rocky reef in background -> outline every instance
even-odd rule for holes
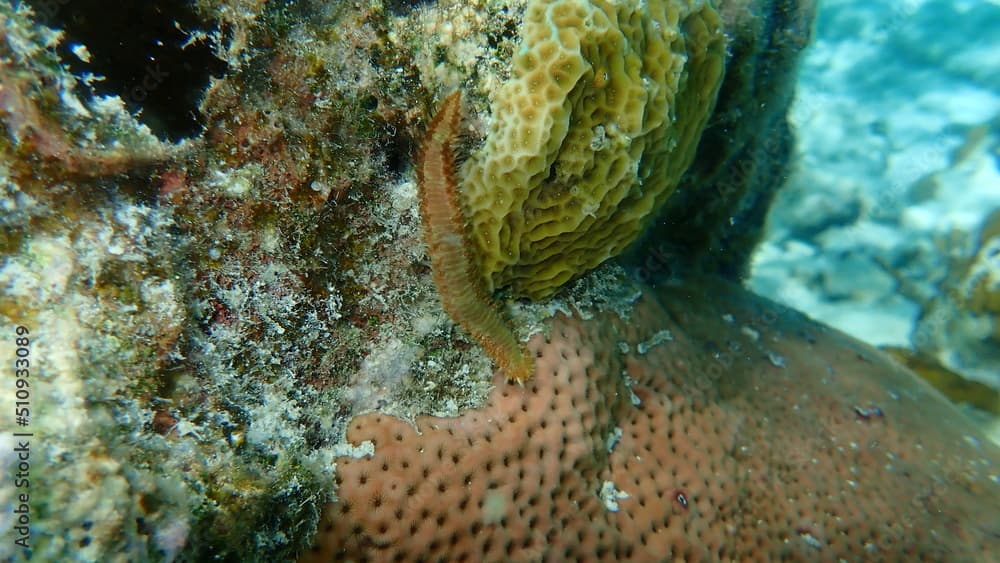
[[[342,440],[350,417],[374,410],[410,419],[421,413],[449,417],[484,403],[493,383],[488,359],[451,324],[439,305],[422,242],[411,163],[426,122],[442,95],[460,86],[467,92],[471,125],[482,133],[491,95],[506,78],[519,35],[523,1],[330,3],[203,0],[197,3],[182,44],[198,47],[195,54],[173,44],[176,64],[124,74],[116,96],[70,57],[99,69],[120,68],[107,54],[44,26],[56,13],[100,27],[103,18],[94,4],[0,5],[0,113],[5,131],[0,140],[0,288],[0,334],[22,325],[31,331],[33,464],[32,485],[32,554],[39,559],[129,560],[231,559],[269,561],[290,559],[311,544],[324,505],[335,496],[335,458],[360,452]],[[545,304],[519,306],[543,326],[553,311],[605,310],[636,297],[627,274],[647,281],[674,278],[693,268],[738,277],[760,233],[763,216],[790,153],[791,137],[785,118],[797,52],[808,39],[812,2],[717,2],[728,41],[729,67],[690,178],[682,181],[674,208],[684,210],[684,221],[625,262],[598,269]],[[140,101],[166,90],[196,101],[184,128],[173,129],[159,106],[143,107]],[[219,76],[187,75],[180,68],[206,59],[206,46]],[[695,191],[709,177],[715,197],[705,206]],[[6,480],[0,488],[0,503],[8,507],[15,491]],[[0,338],[0,357],[14,358],[14,340]],[[13,443],[3,442],[0,466],[10,467]],[[13,394],[2,394],[0,410],[13,413]],[[10,543],[2,544],[0,557],[16,556]],[[719,250],[722,243],[740,250],[732,257]]]
[[[1000,67],[994,54],[1000,46],[1000,6],[995,2],[917,0],[881,5],[844,0],[827,0],[818,11],[816,40],[805,52],[790,119],[799,137],[792,175],[772,208],[769,229],[755,261],[750,284],[755,290],[876,345],[903,348],[917,365],[935,365],[1000,391],[1000,273],[998,226],[1000,214]]]

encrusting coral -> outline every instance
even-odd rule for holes
[[[627,320],[610,313],[589,321],[561,315],[552,321],[548,338],[537,335],[529,345],[538,358],[539,376],[524,389],[498,384],[487,405],[456,418],[419,417],[415,425],[377,412],[359,417],[349,425],[349,441],[374,445],[373,456],[338,460],[338,501],[328,506],[314,547],[301,561],[447,560],[451,561],[858,560],[983,560],[1000,550],[1000,452],[934,390],[868,346],[725,282],[695,279],[681,286],[646,292]]]
[[[511,62],[511,77],[494,95],[490,130],[483,147],[473,153],[462,169],[461,192],[481,268],[489,291],[510,285],[514,294],[538,299],[550,295],[567,281],[619,253],[643,231],[692,161],[702,130],[712,111],[723,72],[726,45],[719,16],[711,4],[700,0],[603,1],[533,0],[525,8],[521,46]]]

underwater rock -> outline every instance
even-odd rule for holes
[[[773,0],[762,4],[740,0],[721,0],[717,5],[728,38],[726,68],[714,113],[707,124],[691,166],[649,230],[627,254],[627,260],[640,278],[677,275],[682,271],[716,273],[732,280],[741,279],[748,273],[751,254],[764,234],[764,223],[772,200],[787,176],[795,139],[786,117],[793,100],[799,54],[811,37],[816,2],[808,0]],[[747,103],[752,100],[768,100],[764,103]]]
[[[226,66],[214,53],[222,42],[222,33],[210,22],[201,20],[193,3],[175,0],[153,3],[125,5],[105,0],[29,0],[38,22],[64,33],[54,50],[60,59],[76,76],[93,78],[77,84],[77,92],[118,98],[125,103],[126,109],[161,138],[175,141],[196,135],[200,130],[198,104],[211,76],[220,78]]]
[[[3,124],[0,147],[0,333],[27,331],[28,349],[5,336],[0,343],[4,359],[29,349],[31,395],[22,430],[32,432],[30,491],[17,488],[13,479],[0,482],[0,505],[8,516],[19,493],[30,492],[31,526],[26,551],[9,541],[0,546],[0,560],[29,555],[37,560],[152,560],[197,559],[239,553],[263,561],[291,557],[317,523],[317,507],[329,497],[335,432],[324,441],[340,404],[314,387],[297,386],[296,364],[306,369],[330,357],[327,349],[311,345],[330,333],[326,319],[340,319],[339,294],[314,300],[304,287],[303,264],[281,249],[305,238],[299,231],[285,237],[274,225],[313,225],[326,196],[323,179],[292,185],[311,161],[296,143],[281,144],[272,121],[255,123],[247,137],[217,136],[223,110],[245,116],[232,99],[233,84],[216,80],[201,108],[214,120],[206,135],[172,144],[160,141],[127,110],[123,99],[86,96],[88,76],[73,76],[57,57],[62,34],[38,24],[27,4],[0,5],[0,118]],[[215,14],[231,33],[232,63],[250,52],[242,41],[273,36],[247,2],[243,10],[219,6]],[[4,452],[12,451],[10,418],[1,423]],[[260,187],[284,193],[302,185],[296,205]],[[4,472],[13,471],[18,457],[5,454],[0,460]],[[4,393],[0,405],[13,414],[15,395]],[[0,370],[5,382],[15,378],[7,361]],[[249,160],[267,155],[275,157],[262,164]]]

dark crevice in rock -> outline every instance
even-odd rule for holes
[[[215,24],[202,20],[188,2],[178,0],[122,3],[103,0],[31,0],[31,4],[40,22],[65,32],[65,37],[57,48],[60,57],[73,73],[89,84],[82,93],[97,96],[119,96],[133,113],[158,136],[173,141],[199,134],[203,130],[198,106],[211,77],[221,77],[226,70],[226,64],[215,56],[209,35],[217,30]],[[91,75],[104,78],[99,80],[86,80]]]

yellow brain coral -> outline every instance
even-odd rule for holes
[[[563,283],[620,252],[645,229],[647,222],[675,187],[694,156],[698,140],[714,104],[724,67],[725,46],[719,16],[710,3],[700,0],[531,0],[525,11],[521,48],[512,61],[512,76],[494,96],[491,126],[485,144],[464,164],[462,189],[471,235],[489,290],[510,285],[516,294],[538,299],[551,294]]]

